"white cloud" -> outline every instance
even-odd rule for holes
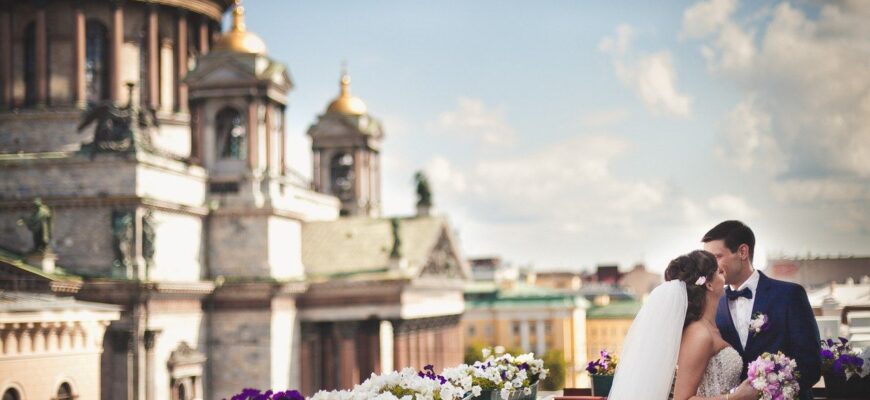
[[[757,211],[742,198],[734,195],[726,194],[715,196],[709,199],[707,204],[710,210],[721,215],[721,219],[747,219],[756,215]]]
[[[770,116],[758,108],[754,99],[749,98],[736,105],[725,118],[720,129],[722,142],[715,147],[715,155],[745,171],[752,171],[755,167],[770,175],[774,175],[782,171],[784,167],[785,157],[779,150],[775,141],[772,136]]]
[[[599,44],[599,49],[602,51],[615,57],[625,56],[629,51],[634,35],[634,30],[630,25],[622,24],[617,27],[615,37],[606,37],[601,40]]]
[[[632,89],[650,112],[657,115],[664,114],[684,117],[689,115],[691,111],[691,98],[677,90],[677,76],[670,52],[662,51],[651,54],[636,56],[631,48],[631,42],[633,35],[632,27],[625,25],[620,25],[615,36],[602,38],[598,49],[611,56],[617,75],[624,84]]]
[[[579,118],[579,121],[582,126],[586,128],[592,128],[596,129],[605,128],[625,120],[629,114],[627,110],[620,108],[616,109],[612,109],[590,112],[583,115]]]
[[[496,224],[524,221],[568,227],[573,231],[591,229],[628,231],[637,228],[637,217],[654,209],[662,204],[664,196],[662,188],[654,182],[629,180],[614,176],[611,172],[611,165],[615,159],[624,155],[631,144],[627,141],[608,136],[582,136],[561,142],[521,157],[481,159],[463,169],[438,156],[429,162],[435,194],[444,193],[447,209],[465,209],[464,214],[474,216],[477,221]],[[450,182],[447,177],[459,180],[463,183]],[[458,170],[466,170],[467,174],[458,174]]]
[[[449,190],[452,193],[461,193],[465,191],[467,187],[466,180],[464,174],[453,167],[449,160],[441,156],[434,156],[426,165],[425,170],[428,178],[432,184],[440,188]]]
[[[824,178],[822,179],[793,179],[776,182],[771,190],[779,202],[812,204],[823,202],[829,203],[862,202],[870,202],[870,182],[839,178]]]
[[[700,2],[685,10],[683,17],[683,30],[681,35],[692,38],[703,38],[713,33],[724,25],[728,21],[736,6],[737,0],[711,0],[704,2]]]
[[[837,1],[821,4],[818,16],[811,17],[804,11],[784,2],[775,7],[768,17],[755,24],[735,19],[733,12],[725,22],[717,23],[718,29],[709,33],[715,37],[702,42],[702,54],[707,58],[710,71],[735,83],[743,93],[744,98],[729,118],[750,103],[755,116],[766,115],[769,135],[755,135],[768,141],[757,148],[756,158],[776,158],[788,153],[782,172],[800,175],[854,175],[867,178],[870,174],[870,117],[870,34],[870,27],[865,16],[870,15],[868,2]],[[684,32],[697,32],[693,22],[684,20]],[[725,135],[734,133],[726,128]]]
[[[516,140],[516,133],[507,123],[505,119],[505,110],[498,108],[490,108],[480,99],[460,97],[457,102],[457,109],[443,112],[438,117],[438,127],[447,132],[457,135],[476,138],[487,144],[510,145]]]

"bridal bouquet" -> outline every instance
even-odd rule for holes
[[[794,360],[786,356],[780,352],[773,354],[765,352],[749,365],[747,375],[753,388],[761,392],[759,399],[764,400],[785,400],[797,398],[800,388],[798,381],[799,374],[796,370],[797,364]]]

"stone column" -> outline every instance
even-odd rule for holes
[[[265,157],[266,171],[268,175],[272,175],[272,145],[273,147],[272,138],[273,133],[272,118],[272,105],[267,101],[264,106],[265,139]]]
[[[187,85],[182,82],[188,71],[188,49],[187,12],[180,8],[177,18],[177,34],[175,46],[176,52],[176,58],[175,81],[176,85],[175,102],[175,112],[188,112],[188,96]]]
[[[9,9],[10,6],[3,4],[0,9],[0,82],[2,82],[2,93],[0,93],[0,103],[2,103],[2,107],[8,109],[12,108],[13,96],[12,54],[12,20],[11,13]]]
[[[280,161],[279,165],[280,171],[280,175],[285,175],[286,169],[286,111],[283,106],[279,108],[280,116],[280,126],[279,133],[280,151],[279,155]]]
[[[545,321],[542,319],[538,319],[536,322],[535,331],[537,340],[536,344],[535,355],[538,358],[542,358],[546,349],[546,339],[544,327]]]
[[[209,51],[209,19],[205,16],[201,16],[199,23],[199,52],[200,56],[207,54]]]
[[[73,19],[73,32],[72,36],[73,50],[72,80],[72,86],[73,102],[76,107],[84,108],[87,102],[86,93],[85,71],[86,55],[86,18],[80,1],[74,2]]]
[[[249,101],[247,117],[248,127],[247,126],[248,148],[248,152],[249,166],[253,172],[258,169],[258,136],[257,132],[258,126],[257,100],[252,98]]]
[[[355,150],[353,155],[354,181],[354,185],[355,203],[353,207],[355,212],[359,210],[359,204],[362,197],[362,168],[364,153],[361,149]]]
[[[379,354],[380,358],[379,363],[379,368],[374,372],[379,373],[389,372],[394,370],[394,337],[395,339],[392,323],[389,321],[385,320],[380,322],[379,329]]]
[[[145,400],[155,400],[154,380],[156,364],[155,347],[156,342],[159,331],[151,330],[146,330],[144,333],[145,367],[145,380],[144,384],[145,396]]]
[[[159,32],[158,7],[155,3],[148,4],[148,12],[147,17],[148,21],[146,42],[147,72],[147,88],[139,88],[146,93],[147,102],[145,106],[155,109],[159,109]]]
[[[395,339],[394,352],[394,359],[395,363],[393,366],[393,370],[401,369],[409,365],[407,350],[408,345],[407,343],[408,337],[406,332],[396,333]]]
[[[335,325],[338,331],[339,345],[339,368],[338,387],[341,389],[352,389],[354,385],[360,383],[359,369],[356,360],[356,336],[359,330],[357,322],[340,322]]]
[[[122,49],[124,37],[124,25],[123,0],[116,0],[112,2],[111,11],[111,24],[109,35],[110,46],[109,53],[109,91],[110,101],[120,103],[122,92],[122,78],[121,69],[123,68],[122,59]]]
[[[35,22],[35,72],[36,94],[36,106],[44,106],[47,104],[48,90],[48,84],[47,45],[48,47],[47,38],[46,11],[44,2],[36,2],[37,6]]]
[[[529,339],[530,329],[528,320],[521,320],[520,323],[520,333],[521,345],[522,351],[527,352],[530,348],[530,341]]]
[[[312,158],[312,162],[313,166],[312,174],[314,189],[317,191],[322,191],[323,185],[322,181],[321,150],[314,150]]]
[[[199,102],[194,104],[191,111],[191,142],[190,159],[191,163],[198,165],[203,165],[204,158],[203,157],[204,152],[203,148],[204,144],[203,138],[204,124],[204,108],[203,103]]]

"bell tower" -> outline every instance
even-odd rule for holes
[[[379,217],[381,212],[380,149],[384,135],[381,122],[369,115],[364,101],[350,94],[350,77],[344,71],[340,80],[340,95],[330,103],[327,109],[309,129],[307,134],[312,138],[313,181],[316,191],[337,196],[341,202],[341,215]]]

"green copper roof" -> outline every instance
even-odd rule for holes
[[[633,319],[642,306],[642,303],[638,301],[618,301],[602,306],[592,308],[587,311],[587,319]]]
[[[559,308],[588,307],[588,302],[584,299],[573,294],[556,291],[551,289],[521,284],[509,289],[503,289],[491,282],[476,282],[466,286],[465,294],[466,308],[472,309],[477,308]]]
[[[390,218],[348,217],[332,221],[314,221],[303,224],[302,233],[302,259],[306,272],[310,277],[339,278],[359,277],[363,275],[389,275],[390,255],[393,245],[393,236]],[[399,219],[400,252],[402,257],[408,264],[411,271],[424,265],[441,236],[448,228],[446,219],[439,217],[411,217]]]
[[[81,281],[80,277],[68,273],[60,267],[56,267],[53,273],[44,272],[41,268],[28,264],[20,254],[1,248],[0,249],[0,261],[20,269],[49,280],[60,281]]]

